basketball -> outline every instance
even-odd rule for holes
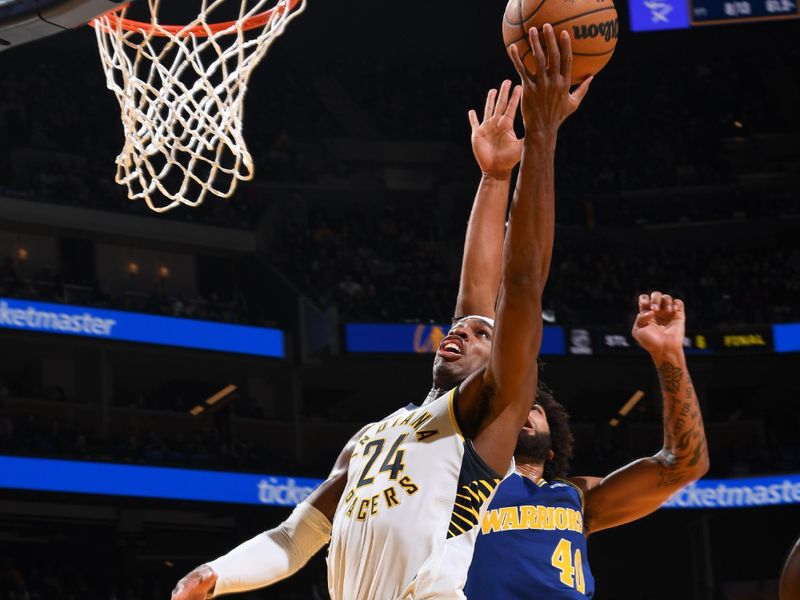
[[[508,0],[503,19],[503,37],[507,50],[516,45],[526,68],[533,74],[536,70],[536,61],[528,41],[528,32],[531,27],[536,27],[541,35],[543,25],[551,23],[557,36],[565,29],[571,36],[573,55],[572,84],[577,84],[587,76],[596,74],[608,63],[616,46],[619,30],[617,12],[612,0]],[[540,36],[543,48],[545,39]]]

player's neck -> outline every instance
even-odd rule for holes
[[[422,404],[422,406],[426,405],[432,402],[442,395],[443,391],[434,385],[429,392],[425,400]]]
[[[544,463],[534,462],[524,462],[526,463],[516,462],[516,472],[525,477],[538,484],[543,477]]]

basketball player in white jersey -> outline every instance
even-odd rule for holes
[[[221,558],[199,568],[180,581],[173,594],[174,600],[191,600],[265,586],[293,573],[329,540],[329,591],[335,600],[414,598],[460,598],[479,522],[495,487],[510,468],[518,433],[526,421],[537,384],[536,359],[541,342],[541,294],[549,271],[554,225],[553,163],[557,129],[579,105],[588,90],[589,80],[569,94],[572,56],[568,34],[557,40],[551,26],[545,26],[547,57],[533,29],[530,37],[538,65],[537,74],[523,77],[522,110],[526,133],[522,149],[522,162],[504,246],[496,328],[492,320],[482,315],[461,317],[441,343],[434,364],[434,391],[420,409],[404,409],[363,429],[343,450],[330,477],[278,527],[252,539]],[[513,138],[512,121],[521,92],[516,88],[509,99],[509,84],[504,84],[497,103],[490,93],[483,126],[471,112],[474,143],[482,127],[508,142]],[[481,210],[481,199],[499,198],[508,192],[508,179],[485,172],[474,210]],[[464,308],[471,292],[464,276],[458,304]],[[472,230],[467,237],[467,247],[478,233]],[[466,271],[472,258],[467,251],[464,266]]]

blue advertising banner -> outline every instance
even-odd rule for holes
[[[434,353],[449,330],[450,325],[430,324],[409,324],[397,323],[393,324],[369,323],[346,323],[345,328],[345,344],[347,352],[360,353]],[[544,326],[541,353],[545,355],[565,355],[564,329],[559,326]]]
[[[55,334],[80,336],[101,339],[136,342],[280,358],[284,357],[284,335],[281,330],[203,321],[66,305],[0,298],[0,328]]]
[[[800,324],[788,324],[784,325],[773,325],[773,332],[774,348],[776,352],[795,352],[800,351]]]
[[[688,0],[629,0],[631,29],[635,32],[680,29],[690,28]]]
[[[663,508],[703,508],[707,509],[756,507],[793,504],[800,504],[800,474],[730,479],[724,480],[704,479],[691,484],[670,498]]]
[[[169,468],[58,460],[0,456],[0,488],[44,491],[185,500],[279,506],[294,506],[304,500],[322,480],[305,478]]]
[[[303,501],[323,480],[319,479],[274,475],[263,475],[74,461],[0,456],[0,489],[12,489],[122,496],[291,507]],[[705,479],[691,484],[670,498],[663,507],[670,509],[702,509],[737,508],[800,504],[800,474],[730,479]]]

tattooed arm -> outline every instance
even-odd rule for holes
[[[655,456],[638,460],[603,478],[577,477],[571,480],[583,489],[585,497],[584,515],[586,534],[633,521],[654,512],[674,493],[705,474],[709,466],[707,446],[700,408],[688,370],[683,350],[685,315],[683,301],[654,291],[650,296],[642,295],[639,299],[639,312],[633,327],[633,336],[650,354],[658,373],[663,401],[664,437],[663,448]]]

